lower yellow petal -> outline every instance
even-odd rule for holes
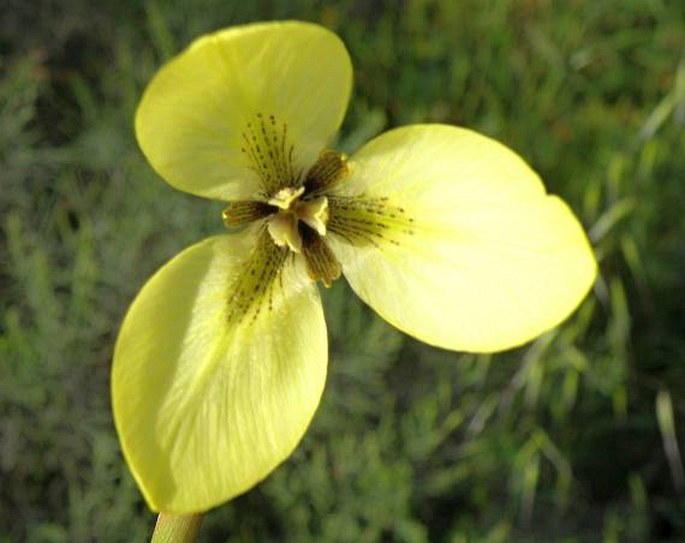
[[[566,319],[587,293],[596,275],[596,263],[582,227],[567,206],[559,198],[547,195],[539,178],[515,153],[493,140],[471,131],[445,125],[425,125],[395,129],[370,142],[349,160],[350,177],[332,191],[328,239],[353,289],[378,313],[400,329],[430,344],[455,350],[489,352],[520,345]]]
[[[126,316],[115,349],[112,378],[113,409],[116,425],[126,458],[151,509],[179,514],[204,511],[249,489],[287,458],[301,439],[316,410],[325,381],[327,358],[326,328],[317,291],[300,263],[288,256],[287,249],[276,248],[264,230],[259,238],[250,229],[238,235],[213,237],[186,249],[158,271],[142,289]]]

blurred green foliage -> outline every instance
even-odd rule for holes
[[[131,120],[141,91],[156,69],[201,32],[254,20],[296,18],[320,22],[342,35],[355,62],[356,89],[338,146],[350,151],[389,126],[428,121],[465,125],[500,139],[524,155],[543,176],[550,190],[565,197],[587,226],[602,268],[594,293],[567,323],[523,348],[496,356],[462,355],[435,350],[401,335],[363,306],[342,281],[324,294],[331,342],[330,374],[322,405],[307,436],[292,458],[256,489],[207,515],[201,541],[552,543],[682,541],[685,537],[685,493],[681,455],[685,422],[685,3],[660,0],[443,0],[368,1],[261,0],[246,4],[228,0],[114,1],[4,0],[0,34],[0,542],[144,542],[154,524],[122,460],[110,416],[108,378],[113,342],[125,309],[147,277],[178,250],[221,229],[220,206],[173,191],[155,176],[135,145]]]

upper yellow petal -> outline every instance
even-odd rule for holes
[[[302,268],[283,250],[276,248],[264,231],[255,251],[250,252],[255,240],[252,229],[238,235],[210,238],[185,250],[160,269],[142,289],[126,316],[115,349],[112,378],[113,412],[124,454],[151,509],[179,514],[204,511],[249,489],[287,458],[301,439],[315,412],[325,381],[327,358],[326,329],[318,293]]]
[[[230,28],[200,38],[161,69],[146,88],[135,118],[136,135],[142,150],[156,171],[173,186],[200,196],[224,200],[249,199],[263,191],[264,176],[279,178],[305,172],[338,129],[343,119],[351,91],[352,71],[350,59],[343,43],[335,34],[315,24],[299,22],[270,22]]]
[[[350,177],[335,187],[331,195],[330,242],[354,291],[383,317],[404,331],[434,345],[455,350],[487,352],[505,349],[524,343],[564,320],[586,295],[595,278],[596,264],[586,236],[575,216],[559,198],[547,195],[539,178],[518,155],[496,141],[465,129],[441,125],[419,125],[392,130],[371,141],[349,160]]]

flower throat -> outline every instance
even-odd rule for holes
[[[330,214],[328,198],[324,195],[328,189],[347,175],[346,155],[326,149],[304,176],[295,172],[293,165],[294,147],[288,143],[287,124],[279,126],[273,114],[267,118],[258,113],[256,123],[248,123],[246,129],[242,134],[243,145],[240,150],[247,158],[252,168],[260,177],[262,194],[259,200],[233,202],[221,213],[226,226],[241,226],[265,218],[266,231],[277,247],[303,256],[309,276],[314,280],[321,280],[327,287],[341,275],[340,265],[325,241]]]

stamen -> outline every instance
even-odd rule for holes
[[[321,237],[326,235],[326,226],[329,217],[328,204],[328,199],[323,196],[310,201],[299,201],[296,207],[296,212],[299,218],[318,233]]]
[[[291,187],[287,187],[280,190],[272,197],[268,200],[268,204],[279,208],[283,210],[289,210],[294,202],[302,195],[305,190],[304,186],[297,189]]]
[[[268,204],[279,209],[276,214],[268,221],[268,231],[276,245],[280,247],[287,247],[295,253],[301,252],[302,242],[299,226],[300,221],[307,225],[316,233],[321,236],[326,236],[326,224],[328,220],[328,202],[326,196],[321,196],[313,200],[305,201],[299,199],[306,188],[302,187],[296,189],[288,187],[278,191],[278,193],[268,200]]]
[[[298,221],[297,216],[293,213],[279,213],[268,222],[268,231],[276,245],[280,247],[287,247],[297,254],[301,251],[302,241],[298,231],[297,225]]]

